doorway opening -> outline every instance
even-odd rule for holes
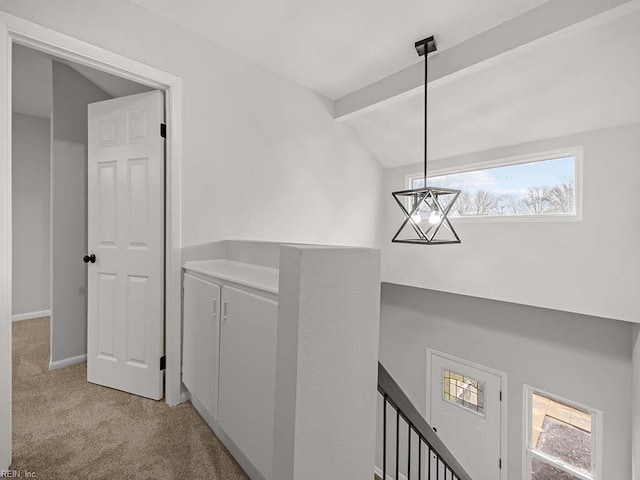
[[[89,223],[101,220],[88,215],[87,106],[92,103],[139,94],[154,90],[149,87],[86,67],[17,44],[12,47],[12,111],[12,141],[12,198],[13,202],[12,263],[13,282],[12,317],[14,321],[50,317],[50,369],[58,369],[86,361],[87,343],[87,266],[80,261],[87,251]]]
[[[180,127],[181,87],[179,78],[143,64],[85,43],[4,13],[0,13],[0,71],[0,84],[6,86],[0,95],[0,106],[5,115],[0,124],[0,143],[8,147],[0,151],[0,177],[1,189],[10,195],[12,191],[12,129],[14,122],[12,117],[11,98],[13,93],[12,68],[13,47],[21,48],[26,47],[41,53],[58,58],[61,62],[75,62],[78,68],[93,68],[99,73],[104,73],[140,84],[148,89],[159,89],[166,97],[167,148],[166,199],[166,226],[164,233],[165,248],[162,255],[167,274],[160,281],[166,294],[164,307],[166,326],[166,381],[165,400],[170,405],[181,403],[180,372],[180,201],[180,191],[181,131]],[[0,293],[0,341],[4,355],[0,364],[0,382],[3,386],[0,404],[0,467],[5,469],[11,463],[12,427],[12,374],[11,367],[12,345],[12,288],[14,281],[12,271],[12,252],[11,241],[0,243],[0,269],[7,288]],[[12,199],[9,195],[0,202],[0,217],[10,240],[13,236],[12,219]],[[46,309],[25,313],[47,313]],[[82,358],[73,358],[72,364],[80,362]]]
[[[66,390],[86,399],[82,408],[103,407],[102,398],[93,394],[101,391],[84,384],[90,382],[159,400],[163,397],[163,377],[159,361],[164,352],[164,141],[159,133],[164,122],[164,99],[161,91],[15,44],[12,49],[12,101],[13,309],[13,365],[15,442],[20,456],[34,460],[47,445],[55,444],[64,425],[73,425],[73,409],[56,389],[63,383]],[[38,422],[30,421],[29,412],[42,411]],[[75,423],[76,433],[87,431],[83,424]],[[63,375],[50,374],[49,370],[66,369]],[[56,464],[52,455],[48,463]]]

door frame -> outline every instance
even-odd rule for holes
[[[432,359],[432,355],[436,355],[448,360],[456,362],[487,373],[495,375],[501,378],[501,384],[502,400],[500,406],[500,457],[502,461],[500,472],[500,480],[508,480],[508,423],[507,419],[508,411],[508,373],[441,351],[427,346],[426,353],[426,406],[425,413],[428,423],[431,424],[431,407]]]
[[[164,92],[167,128],[165,196],[165,354],[167,358],[165,377],[165,400],[171,407],[183,401],[180,372],[181,343],[181,190],[182,142],[182,83],[181,78],[132,59],[93,45],[9,14],[0,11],[0,147],[0,178],[0,226],[4,226],[0,234],[0,470],[7,469],[11,463],[12,433],[12,342],[11,331],[12,269],[12,104],[12,44],[18,44],[158,89]]]

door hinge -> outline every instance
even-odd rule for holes
[[[160,128],[160,133],[162,138],[166,138],[167,134],[167,126],[165,123],[161,123]]]
[[[164,354],[160,359],[160,369],[161,371],[166,369],[166,357]]]
[[[502,469],[502,461],[500,457],[499,462],[499,469]]]
[[[501,402],[502,400],[502,391],[500,391],[499,396]]]

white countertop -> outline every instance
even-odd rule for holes
[[[279,293],[279,273],[278,269],[227,260],[223,259],[215,260],[190,261],[184,263],[183,268],[187,271],[193,272],[210,277],[243,285],[249,287],[275,294]]]

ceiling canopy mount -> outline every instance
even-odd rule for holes
[[[415,48],[419,56],[423,56],[430,53],[437,51],[437,44],[434,36],[429,36],[431,37],[426,38],[415,43]]]

